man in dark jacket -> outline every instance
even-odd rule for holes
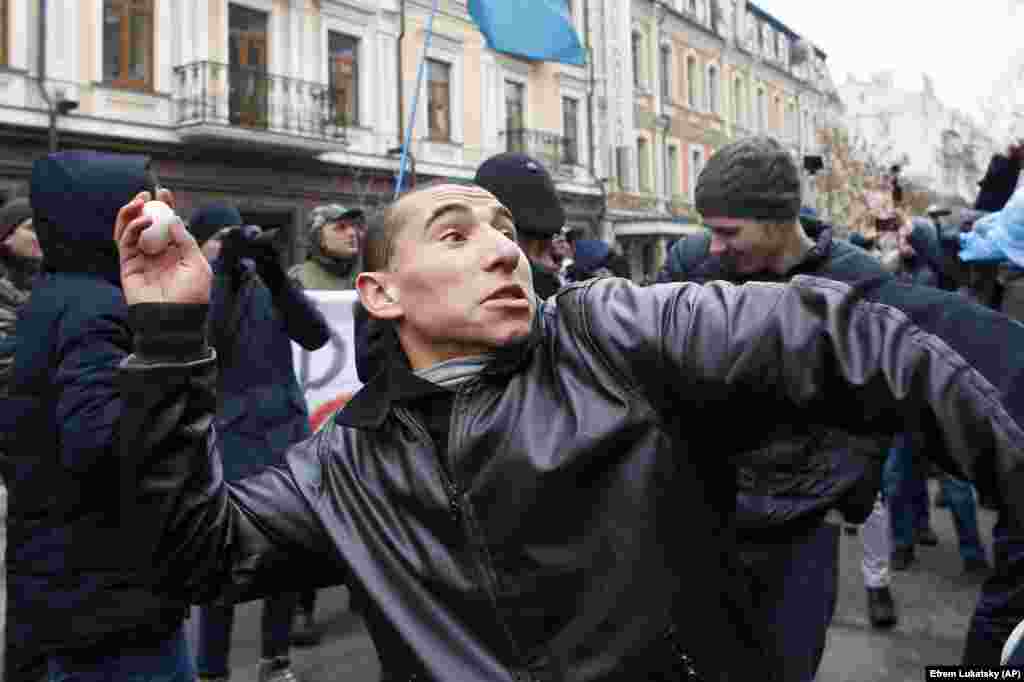
[[[282,457],[287,448],[311,435],[306,404],[294,370],[292,340],[313,352],[331,338],[327,320],[285,273],[269,233],[262,233],[256,226],[242,226],[242,217],[233,206],[217,202],[198,208],[188,226],[213,265],[215,276],[209,327],[219,366],[217,429],[225,481],[237,481],[268,466],[284,464]],[[264,599],[259,682],[295,682],[288,651],[297,597],[297,589],[285,589]],[[200,681],[225,682],[230,678],[229,655],[234,622],[234,604],[219,602],[200,607],[197,664]]]
[[[760,438],[739,450],[736,508],[740,554],[753,582],[759,630],[768,636],[768,647],[777,654],[783,681],[802,682],[813,679],[823,654],[838,589],[838,528],[825,519],[831,509],[839,509],[850,523],[864,523],[865,559],[864,570],[869,614],[875,626],[890,626],[897,621],[888,577],[888,520],[878,496],[886,440],[847,433],[794,412],[790,420],[772,412],[756,429]],[[698,180],[695,203],[710,231],[706,240],[691,234],[674,246],[659,281],[787,282],[797,275],[810,275],[850,283],[886,276],[878,262],[860,249],[833,237],[831,228],[806,211],[800,213],[801,186],[798,167],[772,137],[752,137],[724,146],[709,160]]]
[[[195,241],[179,226],[173,232],[177,258],[146,257],[138,250],[143,195],[123,208],[116,225],[137,350],[121,369],[121,385],[131,399],[120,430],[124,457],[137,474],[134,523],[122,529],[126,545],[149,553],[156,585],[190,599],[251,598],[292,583],[297,569],[312,586],[344,581],[365,599],[368,626],[380,653],[405,680],[577,680],[581,682],[689,679],[691,669],[704,680],[772,679],[774,672],[748,619],[745,583],[727,568],[734,552],[728,523],[736,508],[735,471],[720,449],[702,451],[725,419],[802,414],[806,420],[871,433],[896,430],[909,418],[945,436],[951,468],[977,476],[980,485],[1006,487],[1018,521],[1024,521],[1024,389],[1023,326],[949,295],[880,279],[857,287],[818,278],[797,278],[790,284],[637,286],[618,278],[591,279],[543,302],[532,294],[529,265],[516,243],[511,213],[477,186],[442,185],[412,192],[388,208],[369,230],[366,270],[357,281],[361,301],[376,319],[390,322],[393,360],[311,439],[289,450],[286,465],[225,484],[210,431],[217,364],[203,337],[211,277]],[[724,479],[733,492],[713,488]]]
[[[927,486],[928,459],[920,451],[929,446],[917,433],[904,433],[895,438],[886,462],[884,478],[892,528],[893,548],[892,568],[905,571],[916,559],[915,545],[937,545],[939,541],[930,524],[930,502]],[[942,274],[939,235],[934,223],[922,217],[915,217],[899,233],[899,254],[897,278],[915,284],[952,290],[953,285]],[[959,540],[959,548],[965,572],[969,577],[983,575],[989,568],[981,542],[973,493],[969,483],[945,475],[940,477],[941,494],[949,501]]]
[[[565,227],[566,216],[552,178],[540,162],[524,154],[509,152],[490,157],[478,169],[473,183],[490,192],[513,213],[518,241],[530,264],[534,292],[544,300],[554,294],[562,287],[558,275],[559,268],[554,259],[553,237]]]
[[[186,682],[195,677],[183,628],[187,601],[152,593],[139,565],[126,550],[122,528],[129,521],[117,493],[124,470],[116,449],[117,430],[125,405],[116,382],[117,367],[131,352],[131,332],[119,275],[118,252],[109,227],[122,205],[142,190],[153,191],[156,185],[146,157],[73,151],[52,154],[34,163],[30,182],[33,223],[46,258],[44,272],[18,318],[18,344],[10,388],[12,396],[34,396],[34,404],[16,424],[14,451],[8,567],[11,584],[7,643],[9,651],[46,653],[53,679],[98,680],[114,675]],[[12,670],[9,660],[7,680],[33,680],[22,670]],[[169,192],[160,197],[173,205]]]
[[[1005,155],[996,153],[991,160],[985,176],[979,182],[979,191],[974,208],[978,210],[992,212],[1001,210],[1017,187],[1021,170],[1021,165],[1024,160],[1024,141],[1019,141],[1009,146]]]
[[[34,275],[38,272],[42,254],[31,220],[31,206],[26,198],[18,198],[10,201],[0,209],[0,399],[8,399],[10,376],[16,346],[15,325],[18,311],[27,300]],[[5,458],[9,455],[4,442],[10,429],[8,424],[1,424],[0,429],[0,637],[4,634],[7,607],[6,564],[6,548],[8,493],[6,483],[8,464]],[[0,671],[5,670],[5,643],[0,639]]]

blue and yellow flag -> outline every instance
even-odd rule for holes
[[[469,0],[469,12],[488,42],[488,47],[497,51],[540,61],[552,61],[581,66],[585,64],[585,53],[568,11],[566,0]]]

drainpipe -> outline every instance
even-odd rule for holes
[[[400,0],[400,27],[396,46],[397,62],[396,72],[397,80],[397,102],[398,106],[397,117],[397,139],[399,148],[403,144],[404,134],[404,127],[403,123],[404,111],[404,102],[403,69],[402,65],[403,57],[403,42],[405,34],[406,12],[406,0]]]
[[[50,95],[45,88],[46,72],[46,26],[47,0],[40,0],[39,5],[38,30],[38,36],[37,81],[41,95],[47,106],[49,114],[49,151],[52,153],[57,151],[57,112]]]
[[[587,99],[589,159],[589,170],[591,178],[595,178],[595,157],[594,110],[595,68],[595,59],[592,49],[590,30],[590,0],[584,0],[584,26],[585,42],[589,60],[589,83]]]

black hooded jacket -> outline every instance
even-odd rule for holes
[[[37,646],[46,651],[121,646],[128,640],[160,639],[181,625],[186,608],[184,602],[154,595],[137,575],[137,567],[125,558],[118,489],[124,471],[117,455],[117,431],[124,404],[114,376],[131,349],[132,335],[127,322],[128,309],[120,285],[118,256],[112,233],[117,212],[141,190],[153,191],[145,157],[67,151],[36,162],[31,185],[35,227],[45,255],[44,272],[19,316],[16,352],[3,428],[12,441],[8,561],[10,610],[8,641],[14,646]]]

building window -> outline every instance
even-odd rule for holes
[[[637,138],[637,149],[639,180],[639,188],[641,192],[650,193],[652,190],[650,172],[649,143],[643,138]]]
[[[427,76],[428,82],[427,88],[429,121],[428,139],[435,141],[451,141],[451,64],[432,59],[427,59],[428,72]]]
[[[505,85],[506,129],[507,144],[505,149],[511,152],[526,153],[525,124],[525,87],[522,83],[506,80]]]
[[[660,50],[660,79],[661,97],[665,100],[670,100],[670,94],[671,60],[671,49],[668,45],[663,45]]]
[[[700,174],[703,169],[704,161],[704,149],[698,146],[691,146],[690,154],[689,173],[689,195],[692,199],[695,195],[695,191]]]
[[[629,146],[621,146],[616,148],[616,167],[619,187],[622,191],[630,188],[632,184],[630,173]]]
[[[697,10],[697,4],[696,0],[688,0],[687,8],[690,13],[696,14]]]
[[[801,130],[801,145],[806,148],[810,146],[811,136],[809,114],[806,110],[803,113],[803,124]]]
[[[571,165],[577,165],[579,161],[578,110],[578,100],[568,97],[563,97],[562,101],[563,123],[563,163]]]
[[[776,96],[774,100],[772,126],[773,130],[780,132],[782,129],[783,113],[781,98]]]
[[[665,174],[664,174],[666,185],[666,194],[671,198],[679,193],[678,178],[678,165],[679,161],[678,154],[678,148],[673,145],[668,145],[666,151]]]
[[[734,124],[741,125],[745,124],[744,93],[743,83],[739,77],[734,82],[733,96],[734,114]]]
[[[150,88],[152,83],[153,35],[153,0],[104,0],[103,29],[103,80],[119,87]],[[6,1],[4,9],[6,19]]]
[[[340,126],[358,125],[359,47],[359,39],[333,31],[328,33],[328,69],[329,87],[333,95],[335,123]]]
[[[790,139],[794,139],[797,137],[796,132],[796,121],[795,106],[791,103],[787,104],[785,123],[786,136]]]
[[[756,107],[756,111],[758,131],[761,132],[765,131],[766,127],[766,117],[765,94],[763,88],[758,88],[757,92]]]
[[[697,64],[696,59],[692,56],[688,56],[686,60],[687,88],[687,104],[692,109],[696,109],[697,105]]]
[[[642,37],[639,31],[634,31],[631,36],[633,72],[634,78],[634,84],[637,88],[641,87],[643,82],[642,65]]]
[[[720,114],[719,93],[718,89],[719,81],[717,67],[709,64],[707,78],[707,108],[709,112],[716,114]]]

